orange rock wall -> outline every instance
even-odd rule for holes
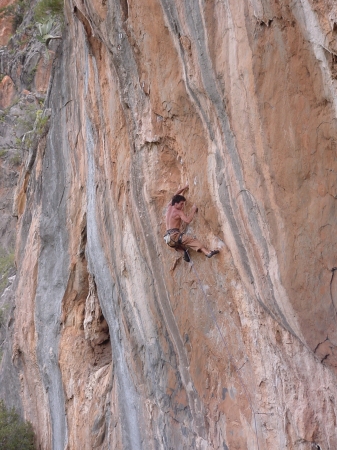
[[[16,334],[14,357],[20,374],[24,411],[35,427],[41,449],[109,448],[131,450],[170,449],[333,449],[337,447],[336,426],[336,323],[337,291],[335,238],[337,106],[335,63],[337,19],[332,1],[267,2],[262,0],[228,1],[109,0],[65,2],[66,21],[47,103],[52,113],[47,141],[40,141],[31,171],[22,176],[26,189],[21,190],[17,250],[18,273],[15,320]],[[221,254],[208,261],[202,254],[192,254],[192,266],[164,244],[165,207],[176,189],[189,182],[187,207],[196,202],[200,210],[188,229],[210,247],[220,247]]]
[[[12,22],[13,16],[8,14],[5,14],[0,20],[0,46],[8,45],[7,44],[9,39],[12,33],[13,29]],[[0,0],[0,9],[4,10],[14,3],[14,0]]]

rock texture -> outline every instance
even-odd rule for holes
[[[26,417],[34,424],[40,449],[251,449],[336,449],[337,298],[336,253],[336,124],[337,102],[336,88],[337,20],[334,1],[204,0],[145,0],[69,1],[65,1],[65,23],[45,106],[51,110],[49,130],[32,149],[20,175],[14,211],[18,217],[16,300],[13,358],[20,377],[20,396]],[[200,211],[188,229],[211,247],[219,246],[221,254],[207,261],[202,254],[192,254],[192,265],[163,243],[165,208],[174,191],[189,181],[188,206],[196,202]]]
[[[42,44],[38,42],[31,26],[33,10],[28,10],[23,22],[13,36],[9,34],[12,30],[11,16],[6,16],[0,24],[0,42],[7,45],[0,49],[0,69],[1,73],[0,92],[0,365],[0,398],[5,400],[8,407],[15,407],[24,417],[29,418],[22,405],[20,390],[20,374],[21,366],[16,364],[14,356],[15,352],[14,344],[15,338],[14,313],[15,309],[16,273],[14,254],[16,237],[17,211],[13,212],[14,192],[19,179],[19,186],[27,189],[28,176],[25,176],[32,168],[38,143],[45,135],[48,122],[48,111],[42,110],[50,76],[54,50],[50,50],[50,57],[46,58],[46,53]],[[16,200],[16,210],[25,207],[19,196]],[[8,6],[11,2],[0,2],[0,8]],[[20,171],[25,180],[19,177]]]
[[[8,45],[7,44],[13,32],[13,25],[12,23],[13,15],[9,13],[2,15],[1,13],[0,24],[0,46]],[[14,0],[0,0],[0,10],[1,12],[8,8],[9,6],[14,4]]]

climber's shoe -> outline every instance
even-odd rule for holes
[[[190,258],[189,254],[187,250],[184,250],[184,255],[183,257],[184,261],[189,262],[190,262]]]
[[[208,258],[210,258],[215,255],[221,252],[218,250],[214,250],[212,251],[205,256]]]

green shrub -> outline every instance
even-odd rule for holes
[[[38,110],[36,114],[35,128],[36,132],[40,137],[44,131],[49,120],[49,116],[43,116],[43,112],[42,110]]]
[[[7,150],[5,149],[1,149],[0,152],[0,158],[4,158],[6,156],[7,152]]]
[[[23,421],[15,411],[14,409],[8,410],[5,406],[2,400],[0,402],[0,448],[8,450],[35,450],[34,439],[34,433],[31,424]]]
[[[5,325],[6,321],[8,317],[8,312],[10,308],[9,304],[5,304],[1,307],[0,308],[0,328]]]
[[[10,268],[14,267],[14,256],[15,258],[14,252],[5,252],[5,250],[4,249],[0,249],[0,276],[6,273]]]
[[[50,18],[50,16],[59,16],[63,14],[63,0],[40,0],[36,6],[35,9],[34,13],[35,17],[35,20],[39,22],[43,22]]]
[[[21,162],[21,157],[20,153],[17,153],[11,157],[10,162],[15,166],[20,164]]]
[[[0,292],[2,292],[5,287],[6,287],[10,270],[14,268],[14,261],[15,257],[14,252],[5,252],[5,250],[1,248],[0,249]]]
[[[37,64],[30,72],[27,77],[27,85],[28,89],[31,89],[33,81],[34,81],[37,70]],[[33,107],[35,106],[33,105],[32,105]],[[28,110],[30,109],[28,108],[27,108]]]

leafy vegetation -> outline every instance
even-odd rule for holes
[[[38,23],[36,24],[38,29],[39,35],[38,33],[37,38],[40,42],[45,43],[46,43],[47,39],[51,37],[50,32],[54,23],[54,21],[53,19],[49,19],[48,21],[42,23]]]
[[[42,23],[38,23],[36,24],[38,31],[39,34],[36,36],[38,40],[42,43],[46,45],[46,48],[48,48],[49,43],[51,40],[58,39],[62,39],[62,36],[57,36],[50,34],[52,29],[56,22],[53,18],[50,18],[49,20]],[[49,54],[47,50],[47,61],[49,58]]]
[[[31,424],[23,421],[15,411],[14,409],[7,409],[5,406],[2,400],[0,402],[0,448],[8,450],[35,450],[34,439],[34,433]]]
[[[24,148],[28,149],[35,143],[44,135],[47,130],[47,126],[50,118],[48,114],[41,109],[35,110],[35,116],[34,125],[30,124],[30,130],[26,131],[22,139],[17,138],[17,145],[21,147],[23,143]],[[16,161],[17,164],[21,162],[21,157],[19,153],[16,154],[20,157],[20,161]],[[11,163],[15,163],[12,158]],[[17,122],[19,123],[19,119]]]
[[[1,327],[5,324],[6,316],[8,312],[9,308],[9,306],[10,305],[6,304],[4,306],[0,308],[0,327]]]
[[[36,5],[34,14],[35,16],[35,20],[38,22],[42,23],[44,22],[52,16],[61,16],[63,12],[63,0],[40,0],[38,4]]]
[[[14,251],[12,252],[6,252],[4,249],[0,248],[0,293],[6,287],[9,274],[10,270],[15,267],[14,266]]]
[[[32,84],[35,78],[35,77],[37,70],[37,64],[30,72],[27,77],[27,86],[30,90],[32,88]]]
[[[19,165],[21,162],[21,157],[20,153],[17,152],[16,154],[11,157],[10,162],[14,165]]]
[[[41,136],[44,131],[47,124],[49,120],[49,116],[47,115],[44,116],[42,110],[38,110],[36,114],[35,129],[38,136]]]

